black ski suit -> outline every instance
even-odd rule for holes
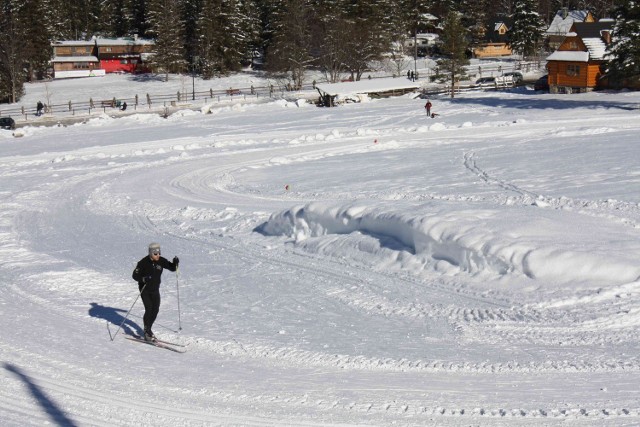
[[[134,271],[133,270],[132,278],[137,281],[145,309],[143,319],[145,331],[151,330],[152,326],[155,321],[159,311],[161,299],[159,289],[161,281],[161,276],[164,268],[172,271],[176,271],[177,265],[161,256],[155,263],[150,256],[146,256],[138,262]]]

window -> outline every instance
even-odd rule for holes
[[[580,73],[580,65],[570,64],[567,66],[567,69],[566,74],[569,76],[578,76]]]

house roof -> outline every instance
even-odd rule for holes
[[[402,77],[396,78],[370,79],[352,82],[332,83],[328,83],[316,84],[316,88],[321,92],[330,96],[373,93],[387,92],[397,90],[418,89],[421,85]]]
[[[547,61],[556,61],[579,62],[585,62],[585,63],[589,61],[589,52],[581,51],[556,51],[547,57]]]
[[[545,33],[548,35],[563,35],[567,33],[575,22],[584,22],[589,14],[589,10],[559,10],[552,21]]]
[[[91,40],[87,41],[73,40],[62,40],[58,41],[54,41],[50,44],[53,46],[93,46],[95,41]]]
[[[118,46],[141,45],[152,45],[155,43],[151,40],[138,38],[105,38],[99,37],[95,39],[95,42],[98,47],[103,46]]]
[[[99,62],[98,58],[95,56],[57,56],[52,59],[51,62],[55,63],[70,62]]]
[[[587,62],[590,60],[603,60],[607,49],[607,42],[604,37],[606,33],[611,31],[614,22],[610,20],[594,22],[589,23],[577,22],[572,25],[570,29],[572,31],[566,33],[566,37],[576,37],[580,38],[587,49],[586,51],[574,51],[558,50],[547,57],[547,61],[568,61]]]

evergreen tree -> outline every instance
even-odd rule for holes
[[[463,25],[468,29],[469,46],[475,47],[485,41],[487,32],[493,29],[489,26],[493,24],[489,23],[487,13],[490,9],[487,0],[465,0],[461,6],[464,13],[462,20]]]
[[[239,12],[240,10],[240,19],[242,30],[244,56],[243,60],[250,60],[252,63],[256,54],[259,50],[261,46],[261,28],[260,9],[256,1],[252,0],[244,0],[240,2]]]
[[[19,2],[19,6],[15,11],[20,27],[20,32],[26,36],[22,40],[27,71],[26,77],[27,81],[31,81],[35,79],[41,79],[44,75],[52,54],[50,39],[47,29],[41,25],[42,17],[44,14],[44,6],[41,0],[26,0]]]
[[[545,29],[545,25],[540,16],[537,10],[537,0],[521,0],[516,2],[514,12],[512,16],[513,24],[509,32],[509,44],[513,51],[524,56],[530,56],[535,54]]]
[[[272,14],[270,16],[272,28],[271,39],[266,51],[266,66],[269,71],[284,72],[290,73],[295,87],[302,87],[305,71],[312,65],[313,61],[310,51],[312,44],[310,28],[311,9],[307,0],[274,0],[271,9]]]
[[[156,71],[165,73],[165,81],[168,81],[168,74],[182,72],[186,64],[183,54],[184,26],[181,17],[180,0],[150,0],[148,4],[148,9],[150,29],[150,34],[154,37],[155,43],[154,54],[151,62]]]
[[[13,0],[2,0],[1,6],[0,25],[0,100],[13,103],[18,101],[23,94],[26,77],[24,70],[24,64],[27,59],[26,51],[24,48],[24,41],[27,36],[19,23],[18,10],[17,6],[20,2]]]
[[[612,44],[608,47],[607,62],[605,68],[606,74],[614,81],[621,83],[626,79],[631,79],[637,82],[640,77],[640,3],[634,0],[623,0],[621,4],[614,10],[615,24],[612,35]]]
[[[182,18],[184,22],[184,44],[185,55],[188,60],[190,68],[192,72],[199,71],[200,67],[199,61],[200,57],[200,38],[202,35],[199,30],[198,21],[202,14],[203,4],[203,0],[183,0],[182,10],[183,14]]]
[[[441,50],[444,58],[438,61],[439,72],[438,73],[440,79],[444,81],[449,80],[451,84],[451,97],[454,98],[455,84],[466,76],[465,66],[470,64],[466,54],[468,46],[466,29],[462,24],[459,13],[454,11],[450,11],[445,18],[443,24],[443,32],[441,36]]]
[[[390,51],[392,41],[390,28],[384,24],[385,0],[370,0],[368,1],[354,1],[347,9],[347,18],[351,28],[352,36],[348,38],[346,48],[346,65],[353,80],[359,80],[372,61],[381,59],[383,54]],[[424,3],[424,0],[414,0],[418,3]]]
[[[309,20],[311,27],[312,35],[311,39],[312,43],[310,50],[314,52],[315,63],[324,73],[326,79],[330,82],[336,82],[340,80],[346,69],[346,47],[348,40],[352,37],[350,25],[347,21],[344,8],[339,0],[315,0],[311,6],[312,10],[316,12]]]

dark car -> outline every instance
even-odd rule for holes
[[[485,87],[495,87],[496,85],[496,81],[495,77],[484,77],[476,80],[475,84],[476,86]]]
[[[15,120],[10,117],[0,117],[0,129],[14,130],[15,128]]]
[[[534,83],[534,90],[539,91],[545,91],[549,90],[548,77],[548,75],[545,75],[541,77]]]

